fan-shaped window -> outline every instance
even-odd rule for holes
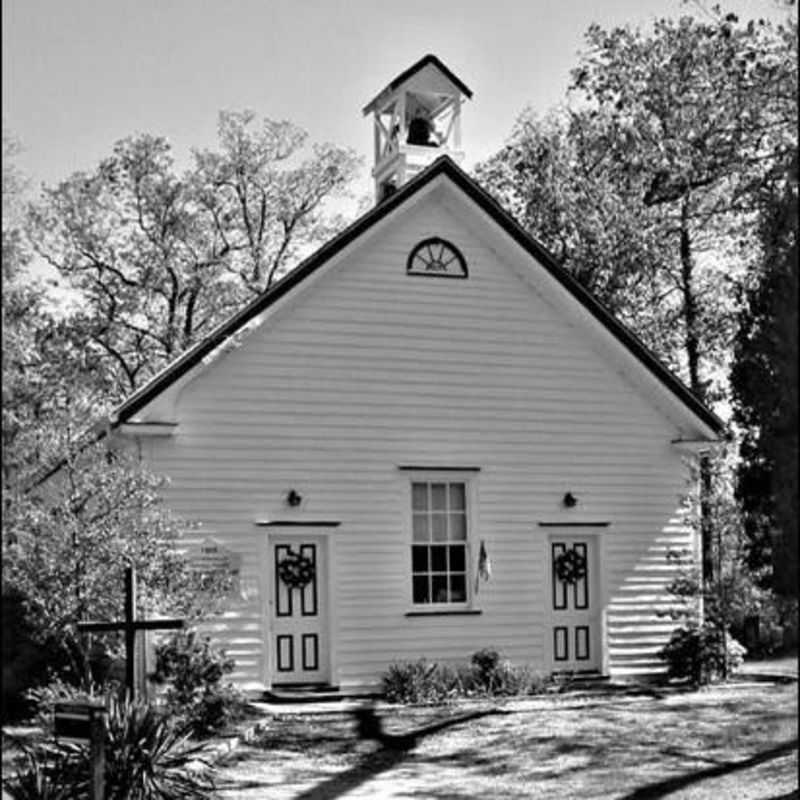
[[[454,245],[438,237],[433,237],[424,240],[415,246],[408,257],[407,266],[407,274],[439,277],[468,278],[467,266],[463,256]]]

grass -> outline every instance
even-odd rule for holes
[[[418,733],[416,747],[398,752],[356,738],[353,719],[345,713],[283,714],[263,720],[264,728],[251,743],[242,745],[220,761],[218,774],[219,798],[226,800],[312,800],[316,798],[450,798],[616,798],[620,800],[667,797],[671,800],[716,800],[720,798],[783,800],[797,796],[797,682],[782,684],[763,683],[657,695],[644,693],[582,698],[571,693],[493,704],[472,702],[443,707],[383,707],[378,710],[387,732],[394,734]],[[35,728],[4,729],[28,739],[41,735]],[[492,712],[478,719],[460,719],[479,710]],[[3,753],[6,770],[12,752],[6,739]]]
[[[540,798],[618,798],[622,800],[662,797],[685,800],[789,798],[797,787],[797,684],[728,687],[656,696],[615,695],[582,699],[568,695],[507,702],[493,714],[459,723],[457,718],[477,705],[434,708],[381,709],[387,731],[395,733],[423,730],[415,749],[398,752],[356,739],[352,718],[343,714],[276,715],[256,740],[236,750],[219,767],[219,797],[225,800],[347,798]],[[424,728],[449,719],[451,726],[426,736]]]

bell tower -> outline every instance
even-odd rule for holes
[[[472,98],[472,91],[435,56],[428,54],[398,76],[369,103],[363,109],[364,116],[372,112],[374,121],[374,166],[372,172],[375,182],[376,203],[381,202],[440,155],[446,154],[458,163],[464,158],[461,149],[461,110],[464,99]]]

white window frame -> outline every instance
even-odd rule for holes
[[[406,539],[405,558],[406,592],[408,611],[416,615],[428,613],[433,614],[475,610],[475,598],[474,585],[476,566],[478,533],[477,500],[477,486],[478,470],[473,468],[449,469],[417,469],[405,472],[405,521]],[[414,483],[463,483],[465,490],[466,532],[465,547],[465,593],[466,599],[462,602],[442,602],[414,603],[413,592],[412,548],[415,544],[413,536],[413,487]]]

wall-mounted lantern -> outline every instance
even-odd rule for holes
[[[577,505],[578,500],[571,492],[567,492],[564,496],[562,501],[564,506],[568,508],[572,508]]]
[[[297,507],[302,501],[302,497],[295,489],[290,489],[285,499],[287,504],[291,507]]]

